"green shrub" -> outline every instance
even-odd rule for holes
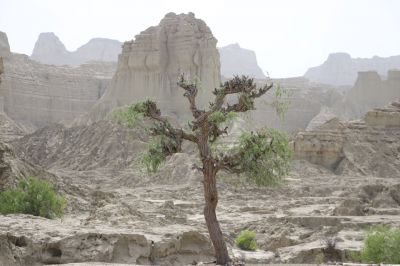
[[[365,240],[364,241],[364,246],[361,252],[360,256],[362,261],[365,262],[400,264],[400,229],[391,229],[386,226],[378,226],[373,228],[368,232]]]
[[[144,114],[146,113],[148,101],[143,101],[145,102],[139,102],[125,106],[114,109],[108,116],[108,118],[115,121],[123,126],[130,128],[134,128],[137,125],[138,121],[142,120],[144,118]]]
[[[157,171],[159,167],[165,160],[167,156],[172,154],[176,152],[180,149],[180,143],[178,143],[173,139],[163,135],[161,135],[154,138],[148,145],[148,150],[143,156],[141,161],[144,165],[149,173]]]
[[[31,177],[27,180],[21,181],[16,189],[11,189],[3,191],[0,195],[0,214],[22,213],[45,217],[46,218],[54,218],[62,216],[66,203],[64,198],[55,193],[51,184],[45,181],[40,180]]]
[[[247,230],[243,230],[235,240],[235,243],[240,249],[245,250],[253,251],[257,249],[257,244],[255,239],[256,235],[255,232],[254,232]]]
[[[288,173],[290,168],[290,162],[292,153],[287,136],[283,133],[273,129],[265,129],[258,132],[244,133],[240,136],[238,148],[240,156],[240,166],[241,168],[249,179],[258,185],[270,186],[279,184]]]

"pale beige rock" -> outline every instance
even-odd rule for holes
[[[364,118],[367,125],[371,126],[389,128],[396,127],[400,127],[400,102],[394,102],[385,108],[377,108],[373,110],[366,113]]]
[[[118,63],[118,69],[109,87],[102,98],[90,112],[90,120],[96,121],[100,119],[114,107],[150,98],[157,101],[160,109],[169,114],[178,115],[186,114],[188,109],[188,102],[183,96],[183,90],[176,85],[179,74],[184,73],[189,80],[200,80],[200,85],[197,100],[199,106],[206,106],[210,100],[212,90],[220,85],[220,70],[219,55],[216,46],[217,41],[204,21],[196,18],[193,13],[183,14],[168,13],[157,26],[150,27],[136,36],[134,40],[125,42]]]
[[[351,58],[350,54],[342,53],[334,53],[329,55],[329,56],[325,62],[319,66],[310,68],[307,71],[304,76],[310,80],[316,82],[338,86],[352,86],[357,79],[357,72],[364,71],[375,71],[379,73],[379,75],[386,75],[387,71],[394,69],[400,69],[400,56],[382,57],[375,56],[371,58]]]
[[[221,63],[221,75],[226,78],[231,78],[235,75],[246,75],[258,79],[265,79],[266,77],[262,70],[258,65],[255,52],[251,50],[245,49],[241,47],[237,44],[232,44],[219,48],[220,59]]]
[[[7,57],[11,54],[10,50],[10,47],[6,33],[0,31],[0,59],[1,57],[5,58]]]
[[[313,163],[319,164],[332,169],[339,173],[356,173],[364,175],[375,175],[384,177],[399,176],[400,161],[397,155],[400,141],[400,122],[399,118],[400,106],[399,102],[394,102],[386,107],[372,110],[366,114],[364,120],[345,122],[341,122],[336,118],[330,120],[313,131],[301,132],[297,135],[294,141],[294,149],[296,158],[306,159]]]
[[[109,82],[116,66],[112,63],[94,63],[83,65],[77,68],[46,65],[41,64],[31,60],[26,55],[13,54],[4,60],[4,72],[0,86],[0,96],[3,100],[3,108],[5,113],[15,121],[29,128],[33,129],[47,125],[50,123],[73,119],[77,116],[83,114],[100,98]]]
[[[31,59],[45,64],[62,65],[68,65],[75,66],[86,63],[90,61],[103,61],[116,62],[121,51],[121,47],[122,43],[118,41],[104,38],[96,38],[92,39],[87,43],[78,48],[76,51],[68,51],[64,45],[56,35],[50,31],[46,33],[41,33],[36,43],[31,56]]]
[[[357,79],[353,87],[346,92],[342,101],[338,101],[333,107],[334,112],[339,117],[346,120],[354,119],[358,119],[364,116],[366,112],[367,112],[374,108],[381,108],[394,101],[398,101],[400,98],[400,70],[391,70],[387,72],[387,78],[383,78],[375,71],[371,71],[359,72]]]

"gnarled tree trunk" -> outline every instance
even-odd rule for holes
[[[229,256],[228,252],[219,223],[216,216],[216,209],[218,202],[218,193],[216,183],[216,178],[217,168],[215,163],[210,154],[208,142],[208,138],[207,134],[205,138],[200,138],[198,144],[203,164],[203,174],[204,178],[203,180],[205,203],[204,211],[204,215],[209,234],[215,251],[216,260],[217,264],[223,265],[227,265],[231,260]]]

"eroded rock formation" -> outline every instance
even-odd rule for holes
[[[247,75],[254,78],[259,79],[265,79],[266,77],[262,70],[258,65],[255,52],[251,50],[245,49],[240,47],[239,44],[231,44],[224,47],[219,48],[220,59],[221,65],[221,75],[225,78],[231,78],[235,75]]]
[[[5,32],[0,31],[0,58],[4,58],[9,56],[11,52],[10,53],[10,48],[7,36]],[[1,62],[0,64],[0,74],[1,72]]]
[[[82,65],[76,68],[63,66],[54,66],[37,63],[24,55],[13,53],[3,59],[3,73],[1,77],[0,92],[0,104],[7,115],[16,122],[22,125],[28,130],[44,126],[50,123],[55,122],[72,119],[88,111],[97,100],[101,97],[110,81],[115,69],[115,63],[96,62]]]
[[[86,44],[80,47],[75,51],[72,52],[68,51],[64,45],[54,33],[50,32],[46,33],[41,33],[36,43],[31,56],[33,60],[46,64],[63,65],[68,65],[75,66],[92,61],[103,61],[116,62],[121,51],[121,47],[122,43],[118,41],[104,38],[96,38],[92,39]]]
[[[383,107],[389,103],[400,99],[400,70],[391,70],[387,72],[387,79],[382,79],[376,71],[359,72],[357,80],[353,87],[347,91],[342,105],[337,107],[339,109],[338,112],[344,118],[361,118],[365,113],[374,108]]]
[[[333,85],[340,86],[344,85],[351,86],[353,85],[357,78],[357,73],[361,71],[377,71],[381,76],[386,75],[387,72],[392,69],[400,69],[400,56],[393,56],[385,58],[375,56],[371,58],[351,58],[350,54],[342,53],[335,53],[329,55],[328,59],[321,65],[316,67],[311,68],[303,75],[310,80],[316,82]]]
[[[160,109],[167,113],[177,115],[188,112],[188,104],[181,89],[177,87],[178,76],[183,73],[190,79],[199,81],[201,88],[198,93],[198,106],[207,105],[213,89],[220,85],[220,70],[219,55],[216,46],[217,41],[204,21],[196,18],[193,13],[183,14],[168,13],[160,22],[158,26],[150,27],[136,36],[134,40],[125,42],[118,63],[117,71],[109,87],[100,101],[91,112],[90,116],[93,121],[101,118],[114,107],[149,98],[156,100]]]
[[[341,174],[354,174],[371,175],[385,177],[392,177],[400,175],[400,160],[398,156],[400,149],[400,102],[394,102],[384,108],[380,108],[367,112],[363,120],[347,122],[341,122],[336,118],[330,120],[326,123],[312,131],[299,133],[294,140],[294,149],[296,157],[300,159],[306,159],[313,163],[319,164],[329,168]]]

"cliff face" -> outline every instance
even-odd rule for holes
[[[0,90],[0,105],[9,118],[22,125],[28,130],[44,126],[50,123],[59,121],[72,119],[79,115],[84,113],[100,98],[114,73],[115,67],[115,63],[94,63],[82,65],[79,67],[66,67],[46,65],[35,62],[24,55],[10,53],[7,57],[3,59],[3,73],[1,77]]]
[[[10,48],[8,40],[6,33],[0,31],[0,57],[4,58],[9,56],[11,52],[10,53]]]
[[[219,55],[216,46],[217,41],[204,21],[196,18],[193,13],[177,15],[169,12],[161,21],[158,26],[151,27],[137,35],[134,40],[124,43],[122,52],[119,58],[117,71],[109,87],[100,101],[90,113],[90,119],[97,120],[101,118],[114,107],[149,98],[156,100],[159,106],[164,112],[175,115],[187,114],[188,102],[183,96],[183,91],[176,85],[179,75],[183,72],[188,79],[200,81],[200,89],[198,95],[198,106],[207,105],[213,89],[220,85],[220,70]]]
[[[367,112],[362,120],[349,122],[341,122],[336,118],[332,119],[321,126],[309,132],[300,132],[296,137],[294,141],[294,146],[295,156],[299,159],[306,159],[313,163],[319,164],[332,169],[339,174],[352,174],[371,175],[385,177],[395,177],[400,175],[400,159],[398,155],[400,148],[400,102],[394,102],[383,108],[377,108]]]
[[[373,108],[382,107],[395,100],[400,99],[400,71],[392,70],[387,72],[387,78],[383,79],[374,71],[358,72],[358,77],[353,87],[345,95],[343,106],[338,108],[342,110],[342,117],[347,118],[358,118],[360,117]]]
[[[372,58],[351,58],[349,54],[343,53],[335,53],[329,55],[328,59],[321,65],[316,67],[311,68],[303,75],[311,81],[316,82],[338,86],[346,85],[349,86],[353,85],[357,78],[357,73],[361,71],[375,71],[382,75],[386,75],[387,71],[398,68],[400,70],[400,56],[395,56],[384,58],[378,57],[376,56]]]
[[[32,53],[31,58],[36,61],[47,64],[60,65],[69,65],[76,66],[91,61],[105,61],[116,62],[121,51],[121,42],[115,40],[100,38],[91,39],[88,43],[78,48],[76,51],[72,52],[68,51],[64,45],[54,33],[50,32],[48,33],[41,33],[36,43]]]
[[[227,46],[219,48],[220,57],[221,65],[221,75],[226,78],[230,78],[234,75],[247,75],[254,78],[261,79],[265,79],[266,77],[261,69],[258,65],[255,52],[254,51],[245,49],[240,47],[239,44],[232,44]]]

